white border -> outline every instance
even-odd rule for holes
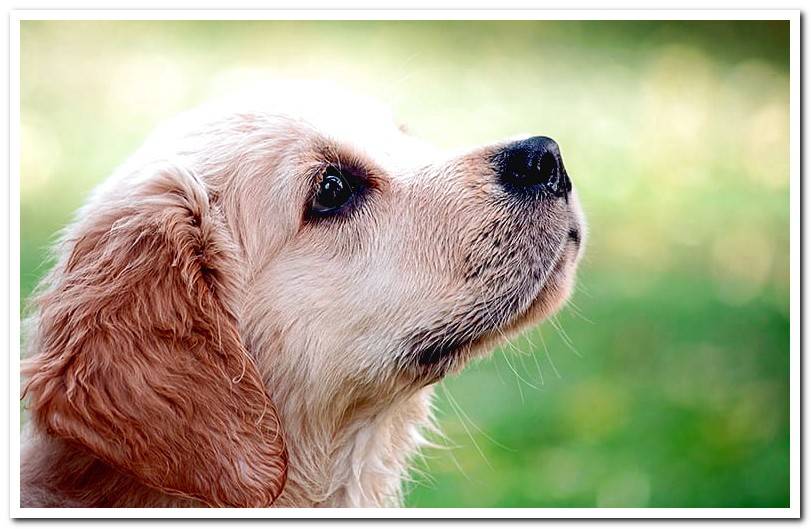
[[[800,98],[800,11],[794,10],[531,10],[524,9],[428,10],[288,10],[20,10],[12,11],[9,18],[9,54],[10,80],[9,124],[10,200],[9,216],[10,270],[9,297],[11,378],[9,404],[11,410],[10,477],[10,510],[12,518],[399,518],[703,518],[798,518],[800,514],[800,291]],[[22,20],[125,20],[129,19],[150,20],[420,20],[675,20],[790,20],[790,268],[790,419],[790,508],[536,508],[462,509],[458,508],[356,509],[152,509],[19,508],[19,397],[20,393],[19,244],[19,146],[20,103],[19,84],[19,27]]]
[[[11,456],[9,461],[10,489],[10,506],[12,510],[19,509],[19,484],[20,410],[19,406],[20,386],[20,259],[20,164],[20,101],[19,92],[20,84],[19,21],[12,16],[9,35],[9,128],[10,132],[9,145],[10,180],[9,235],[10,278],[9,289],[10,342],[9,346],[11,367],[9,375],[11,380],[10,386],[11,392],[8,404],[11,410],[10,419],[11,440],[10,445]]]
[[[800,147],[801,119],[800,90],[801,73],[800,54],[800,29],[799,12],[790,19],[790,96],[789,105],[790,127],[790,196],[789,200],[790,236],[789,262],[790,276],[789,300],[790,304],[790,332],[789,417],[790,455],[789,459],[790,483],[790,504],[799,517],[801,509],[802,460],[801,447],[802,396],[801,377],[801,303],[802,299],[801,284],[801,151]]]
[[[383,10],[363,9],[285,9],[263,10],[252,9],[236,10],[180,10],[176,9],[158,10],[135,10],[131,9],[113,10],[34,10],[29,9],[11,11],[12,25],[22,20],[331,20],[789,20],[793,23],[799,23],[800,10],[775,9],[753,10],[720,10],[716,9],[700,10],[594,10],[478,9],[459,10],[447,9],[387,9]]]

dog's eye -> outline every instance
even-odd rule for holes
[[[327,214],[339,209],[347,203],[352,197],[354,193],[354,188],[350,182],[337,168],[329,167],[322,178],[313,200],[312,207],[313,212],[320,214]]]

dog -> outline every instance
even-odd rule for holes
[[[446,154],[409,135],[379,103],[325,86],[305,84],[266,87],[183,114],[157,130],[146,143],[94,191],[55,246],[56,264],[38,287],[26,325],[23,396],[31,419],[24,430],[21,460],[21,506],[26,507],[381,507],[402,505],[402,482],[431,422],[432,386],[506,339],[558,310],[569,296],[585,238],[585,219],[556,142],[545,136],[528,136]]]

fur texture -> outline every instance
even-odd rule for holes
[[[576,195],[515,200],[496,185],[491,159],[504,143],[444,156],[402,132],[379,107],[322,87],[275,87],[203,108],[165,126],[95,192],[56,247],[57,263],[39,288],[27,329],[24,394],[32,420],[25,432],[22,466],[22,506],[399,506],[408,462],[423,441],[421,430],[431,427],[431,385],[506,338],[556,310],[568,296],[585,231]],[[312,218],[307,209],[327,166],[351,172],[363,180],[363,193],[349,211],[333,218]]]

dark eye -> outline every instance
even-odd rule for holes
[[[313,212],[320,214],[327,214],[339,209],[347,203],[352,197],[354,193],[354,188],[343,174],[336,168],[330,167],[326,171],[320,183],[313,200],[312,207]]]

